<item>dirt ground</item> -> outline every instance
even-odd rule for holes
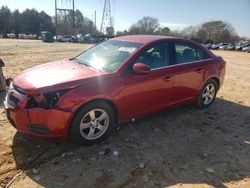
[[[227,71],[223,87],[219,92],[215,103],[208,109],[200,110],[192,105],[152,115],[136,121],[122,125],[106,142],[92,146],[84,146],[80,147],[70,142],[54,142],[27,137],[17,132],[6,120],[2,103],[4,99],[4,93],[0,93],[0,186],[21,187],[127,187],[246,187],[250,188],[250,53],[219,51],[213,52],[221,56],[227,61]],[[82,44],[75,44],[57,43],[47,44],[39,41],[13,40],[0,39],[0,56],[6,64],[4,71],[6,77],[13,77],[25,69],[43,63],[76,55],[90,46]]]

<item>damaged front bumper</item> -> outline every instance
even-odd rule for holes
[[[68,134],[68,129],[72,115],[72,113],[57,109],[51,108],[52,109],[34,108],[26,108],[28,97],[15,90],[10,89],[7,94],[4,103],[7,118],[12,125],[19,131],[26,134],[37,137],[49,139],[66,139]]]

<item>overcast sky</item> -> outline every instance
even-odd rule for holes
[[[153,0],[110,0],[111,4],[111,12],[114,22],[115,30],[121,30],[128,29],[130,25],[136,22],[136,21],[144,16],[150,16],[158,18],[162,26],[167,26],[171,29],[181,29],[187,26],[200,24],[207,21],[216,20],[222,20],[231,23],[240,36],[246,36],[250,38],[250,0]],[[34,8],[40,11],[43,10],[52,16],[55,14],[55,0],[0,0],[0,5],[7,5],[11,10],[18,9],[22,11],[27,8]],[[97,28],[100,28],[104,0],[75,0],[75,8],[81,10],[84,15],[93,19],[94,11],[97,10]],[[61,0],[58,0],[58,4],[60,5]],[[71,0],[63,0],[68,2]]]

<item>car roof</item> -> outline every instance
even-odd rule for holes
[[[178,37],[167,36],[153,35],[128,35],[126,36],[122,36],[110,39],[111,40],[123,41],[127,42],[131,42],[142,43],[144,45],[145,45],[149,44],[153,42],[165,40],[170,39],[175,39],[176,41],[188,43],[196,46],[199,47],[204,50],[208,53],[213,56],[216,56],[208,50],[207,49],[207,48],[197,42],[191,40],[185,39]]]
[[[172,38],[177,38],[175,37],[166,36],[152,35],[129,35],[127,36],[123,36],[114,38],[111,40],[118,40],[130,42],[134,42],[146,44],[149,43],[160,40]]]

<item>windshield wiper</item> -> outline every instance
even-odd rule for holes
[[[80,63],[80,64],[93,69],[96,70],[92,65],[85,63]]]
[[[85,66],[93,69],[96,70],[93,66],[87,63],[76,58],[73,59],[73,60],[78,63]]]

